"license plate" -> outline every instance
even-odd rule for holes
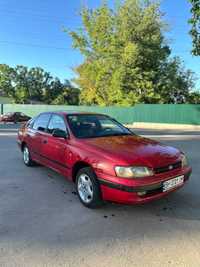
[[[182,185],[184,181],[184,175],[180,176],[179,176],[172,179],[168,180],[163,183],[163,192],[165,192],[172,189],[177,187],[178,186]]]

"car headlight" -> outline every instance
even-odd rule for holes
[[[116,166],[115,169],[116,174],[118,177],[125,178],[139,178],[144,177],[151,176],[153,175],[153,171],[147,167],[139,166],[128,167]]]
[[[188,162],[187,158],[183,153],[181,156],[182,168],[188,166]]]

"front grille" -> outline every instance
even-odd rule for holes
[[[160,187],[159,187],[155,189],[147,190],[145,195],[141,196],[141,197],[145,198],[146,197],[153,196],[159,194],[163,192],[162,188],[163,188],[161,183]]]
[[[175,169],[181,168],[182,164],[181,161],[178,161],[178,162],[164,166],[160,167],[154,169],[154,173],[157,174],[158,174],[171,171]]]

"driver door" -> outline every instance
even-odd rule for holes
[[[54,137],[52,134],[55,129],[59,129],[64,131],[67,132],[66,125],[64,119],[61,115],[55,114],[53,114],[50,120],[48,125],[46,134],[43,138],[42,143],[41,153],[46,165],[65,175],[67,175],[69,171],[68,164],[67,165],[68,155],[68,140],[63,138]]]

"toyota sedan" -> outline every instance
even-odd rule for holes
[[[153,140],[138,136],[111,117],[101,114],[73,112],[47,112],[39,115],[31,120],[20,128],[18,134],[18,143],[23,155],[23,160],[26,166],[33,166],[37,163],[48,167],[58,172],[75,183],[79,199],[87,208],[95,208],[101,205],[105,201],[109,201],[121,203],[132,204],[144,203],[161,198],[178,189],[184,185],[189,178],[191,172],[191,168],[188,164],[186,156],[183,152],[173,147],[165,145]]]

